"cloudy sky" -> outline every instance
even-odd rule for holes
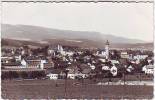
[[[93,31],[100,32],[104,34],[111,34],[117,36],[125,37],[133,39],[138,39],[143,40],[148,42],[153,41],[153,4],[151,3],[56,3],[6,3],[2,3],[2,23],[9,24],[18,24],[31,25],[47,27],[51,28],[67,30],[80,31]]]

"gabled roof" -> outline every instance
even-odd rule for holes
[[[81,72],[84,74],[89,74],[91,71],[91,69],[85,69]]]
[[[13,62],[9,63],[2,63],[2,66],[20,66],[21,64],[17,62]]]
[[[26,60],[26,61],[29,67],[30,66],[36,66],[40,65],[40,60]]]
[[[79,67],[79,68],[81,72],[82,73],[87,74],[91,72],[91,68],[86,64],[81,64]]]
[[[102,70],[110,70],[110,67],[108,66],[104,66],[103,65]]]
[[[43,56],[29,56],[24,58],[26,60],[43,60],[47,57]]]

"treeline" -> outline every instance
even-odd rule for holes
[[[17,78],[24,79],[36,79],[34,78],[40,79],[44,77],[46,77],[45,71],[29,71],[31,72],[23,71],[9,71],[3,72],[2,70],[1,77],[2,80],[9,79],[19,79]]]

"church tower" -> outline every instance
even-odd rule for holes
[[[59,52],[63,51],[63,50],[62,46],[58,44],[58,48],[57,46],[58,51],[61,51]]]
[[[109,59],[109,41],[107,39],[105,46],[106,59]]]

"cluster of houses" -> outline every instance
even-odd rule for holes
[[[60,45],[44,47],[35,49],[29,48],[28,46],[24,46],[20,48],[13,49],[9,49],[3,48],[2,51],[1,63],[2,65],[2,71],[27,71],[42,70],[46,72],[46,76],[50,78],[50,79],[54,79],[65,78],[67,74],[67,78],[73,79],[82,78],[87,78],[91,76],[102,76],[110,73],[113,77],[117,76],[119,72],[120,73],[126,72],[129,73],[142,72],[146,74],[153,74],[154,70],[153,62],[153,55],[152,51],[145,51],[141,52],[139,51],[125,50],[121,51],[115,50],[111,50],[109,47],[109,42],[107,41],[104,49],[91,50],[87,49],[75,48],[69,47],[65,48],[65,47]],[[121,69],[126,69],[122,71]]]

